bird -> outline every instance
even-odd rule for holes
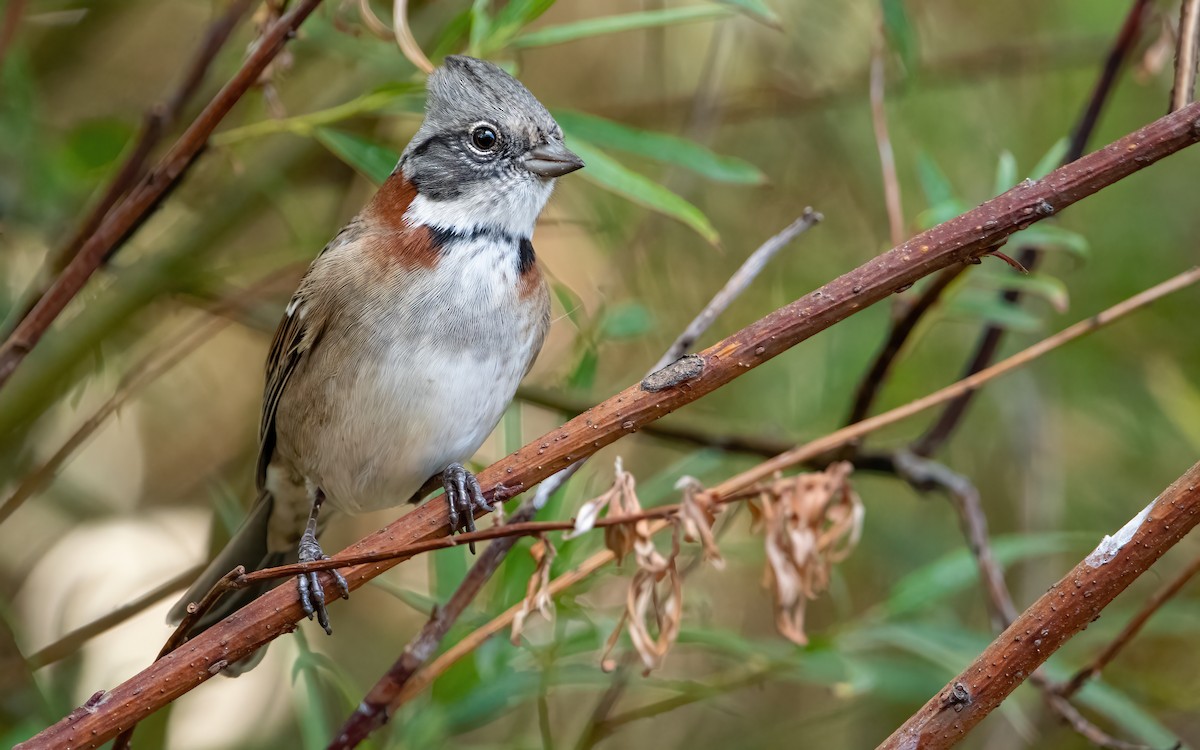
[[[427,77],[425,116],[393,171],[363,209],[336,234],[311,264],[286,307],[267,356],[256,475],[257,500],[229,542],[172,609],[167,620],[179,624],[193,603],[238,564],[250,569],[326,559],[318,538],[330,516],[322,507],[351,515],[418,501],[441,485],[449,499],[451,532],[474,529],[474,511],[492,509],[474,475],[463,466],[495,428],[543,345],[550,323],[550,297],[531,240],[537,219],[550,197],[557,178],[584,167],[583,161],[565,146],[563,132],[551,114],[524,85],[490,61],[451,55]],[[304,613],[332,635],[320,574],[307,572],[294,579]],[[264,592],[272,584],[232,592],[190,628],[193,637]],[[344,576],[333,570],[333,585],[344,598],[349,592]]]

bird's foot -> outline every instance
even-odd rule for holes
[[[442,472],[442,481],[449,505],[450,527],[451,534],[460,531],[472,532],[476,530],[474,516],[475,510],[491,511],[493,507],[484,496],[481,486],[474,475],[459,463],[452,463]],[[473,555],[476,549],[472,541],[468,546]]]
[[[327,633],[331,635],[332,631],[326,606],[325,591],[319,579],[320,572],[309,572],[298,575],[297,580],[300,603],[307,617],[311,620],[315,614],[318,622]],[[298,557],[300,563],[329,559],[324,553],[311,530],[306,530],[301,538]],[[347,581],[339,571],[332,569],[328,572],[333,576],[335,585],[342,598],[349,599],[349,589]]]

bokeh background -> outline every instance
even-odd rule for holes
[[[637,379],[750,252],[811,204],[827,218],[781,254],[701,341],[708,344],[891,246],[867,86],[872,53],[882,45],[889,127],[908,233],[984,200],[1052,161],[1080,114],[1129,3],[1124,0],[1010,0],[1000,3],[772,0],[719,3],[623,0],[511,3],[537,18],[505,28],[504,0],[413,2],[413,32],[431,56],[473,50],[507,65],[557,114],[593,166],[562,181],[534,241],[556,294],[552,335],[519,400],[475,460],[482,467]],[[118,392],[121,405],[0,528],[0,745],[29,736],[149,663],[170,631],[162,622],[172,595],[42,667],[39,651],[68,633],[186,573],[226,537],[250,499],[263,362],[273,326],[304,266],[362,203],[420,122],[421,78],[393,45],[367,32],[355,3],[326,0],[263,83],[236,107],[188,178],[80,295],[0,395],[0,494],[7,498]],[[897,479],[860,472],[854,480],[867,508],[862,540],[809,610],[809,645],[801,649],[778,636],[762,576],[763,544],[740,515],[723,534],[724,571],[701,567],[686,580],[682,637],[660,671],[602,673],[599,654],[620,613],[628,571],[606,569],[559,599],[555,623],[533,619],[519,647],[498,636],[451,670],[374,739],[375,747],[869,747],[882,740],[991,640],[985,602],[951,508],[941,495],[918,495]],[[1018,606],[1025,606],[1200,456],[1200,348],[1196,347],[1197,290],[1187,290],[988,387],[938,458],[977,484]],[[0,312],[11,318],[51,257],[116,170],[148,106],[165,98],[222,3],[199,0],[30,0],[0,69]],[[1197,260],[1199,151],[1190,150],[1143,171],[1058,216],[1038,289],[1015,314],[993,301],[1012,273],[997,260],[969,270],[922,325],[884,388],[876,410],[898,405],[953,381],[987,321],[1008,325],[1007,353],[1181,271]],[[409,561],[334,608],[335,638],[309,626],[273,645],[264,666],[237,680],[213,679],[139,729],[139,746],[188,749],[319,747],[464,573],[471,559],[458,548]],[[838,428],[891,319],[890,302],[861,312],[663,422],[705,436],[793,444]],[[1086,714],[1111,733],[1158,747],[1200,742],[1200,595],[1193,585],[1162,609],[1139,638],[1078,699]],[[604,449],[543,514],[568,519],[580,502],[608,487],[618,455],[638,480],[642,503],[672,502],[680,475],[714,484],[762,458],[645,432]],[[1156,2],[1091,142],[1099,146],[1164,114],[1170,85],[1174,2]],[[1087,747],[1024,686],[962,744],[971,748]],[[1152,591],[1200,550],[1195,540],[1181,544],[1050,662],[1051,675],[1066,676],[1103,646]],[[521,599],[534,564],[524,540],[449,638],[452,642]],[[255,27],[245,22],[216,60],[184,124],[240,63]],[[324,545],[330,552],[393,519],[395,512],[338,521]],[[602,544],[596,534],[558,544],[555,572],[565,572]],[[171,369],[126,388],[179,340],[206,332]],[[878,448],[900,447],[930,423],[927,414],[870,439]],[[588,19],[646,12],[625,31],[603,34]],[[590,717],[615,683],[622,692],[598,736]],[[673,137],[649,148],[646,130]],[[386,22],[389,3],[369,3]]]

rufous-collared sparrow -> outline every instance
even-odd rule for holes
[[[313,262],[286,309],[267,360],[257,476],[258,500],[237,533],[170,613],[175,621],[223,575],[240,564],[250,569],[324,558],[316,538],[328,516],[319,514],[324,503],[346,513],[365,512],[419,500],[440,483],[450,499],[452,530],[474,528],[473,510],[489,507],[474,476],[462,466],[493,430],[542,346],[549,325],[550,299],[531,242],[532,231],[557,178],[584,166],[566,146],[554,118],[523,85],[492,63],[454,55],[429,76],[425,118],[392,173],[365,208],[340,231]],[[302,608],[331,633],[322,587],[315,573],[297,577]],[[238,591],[202,619],[193,632],[201,631],[263,591]],[[346,581],[334,571],[337,588],[347,596]]]

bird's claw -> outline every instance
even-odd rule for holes
[[[298,574],[297,580],[299,599],[303,610],[310,621],[316,616],[318,622],[328,635],[332,635],[332,630],[326,606],[325,590],[319,579],[319,571]],[[310,562],[329,559],[322,551],[315,538],[305,534],[300,541],[299,562]],[[345,599],[349,599],[349,589],[347,581],[339,571],[330,569],[335,585],[341,597]]]
[[[442,478],[449,507],[450,529],[451,534],[459,531],[474,532],[476,528],[474,520],[475,510],[491,511],[494,507],[485,497],[481,487],[475,476],[461,464],[452,463],[443,471]],[[469,542],[470,553],[475,554],[474,542]]]

